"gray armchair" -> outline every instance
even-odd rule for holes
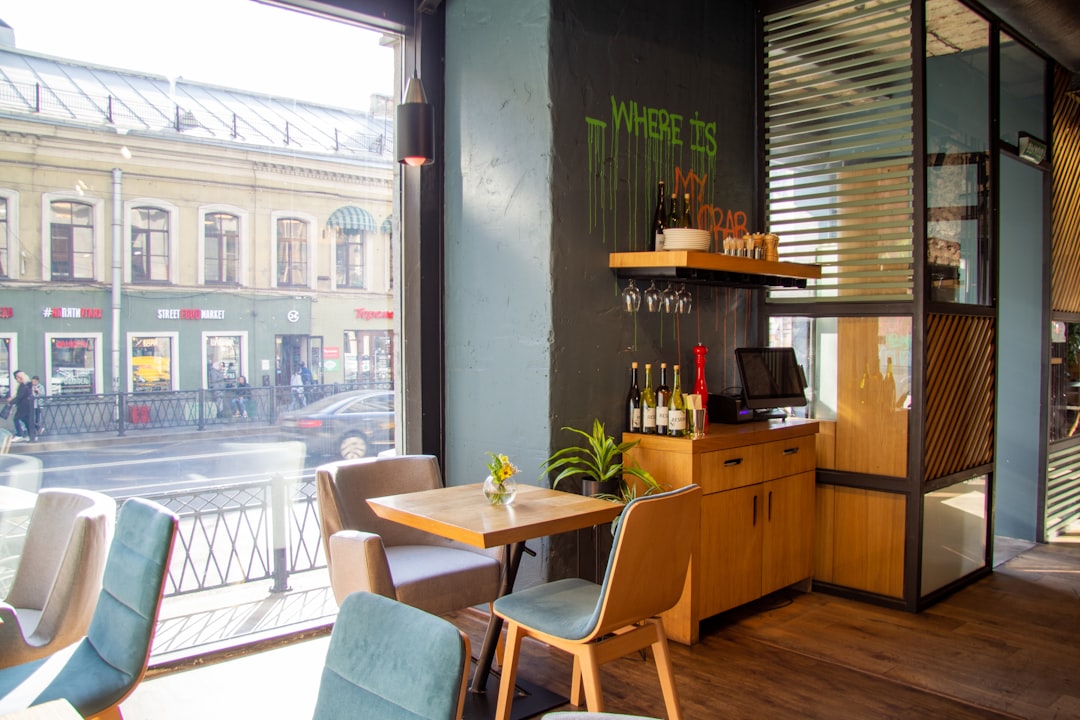
[[[505,552],[504,548],[482,550],[377,517],[365,501],[370,498],[437,488],[443,485],[437,460],[433,456],[413,455],[334,462],[317,468],[317,494],[323,542],[333,591],[339,606],[351,592],[364,591],[379,594],[437,615],[494,601],[500,590]]]

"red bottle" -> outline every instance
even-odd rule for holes
[[[706,356],[709,350],[704,345],[699,343],[693,349],[696,367],[696,374],[693,392],[699,396],[702,406],[705,410],[705,420],[703,425],[702,432],[707,431],[708,421],[708,392],[705,377],[705,368]]]

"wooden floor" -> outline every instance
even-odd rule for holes
[[[1055,719],[1080,718],[1080,544],[1039,545],[1001,566],[993,574],[917,616],[818,593],[782,593],[704,624],[703,642],[692,647],[671,644],[685,719],[692,720],[815,718],[835,720],[1012,718]],[[326,644],[325,636],[271,651],[147,679],[122,706],[126,720],[168,720],[236,717],[291,718],[311,717]],[[603,685],[607,711],[663,717],[663,706],[653,664],[636,656],[604,665]],[[569,691],[570,662],[564,655],[527,640],[521,675],[564,695]],[[486,616],[472,610],[450,616],[479,647]]]

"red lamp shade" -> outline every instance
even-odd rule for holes
[[[428,103],[420,79],[414,75],[408,82],[403,103],[396,106],[395,155],[399,162],[412,166],[418,166],[432,163],[434,158],[434,106]]]

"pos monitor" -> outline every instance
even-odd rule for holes
[[[793,347],[768,347],[764,348],[739,348],[735,350],[737,365],[742,384],[742,392],[745,408],[756,411],[765,411],[777,408],[806,406],[807,402],[805,395],[806,380],[802,369],[797,362]]]

